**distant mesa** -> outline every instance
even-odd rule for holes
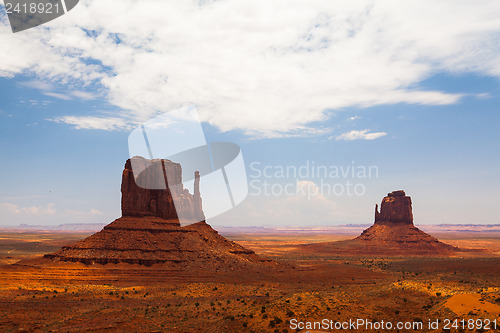
[[[122,177],[122,217],[107,225],[100,231],[73,245],[64,247],[55,253],[45,255],[44,258],[65,262],[80,262],[86,264],[113,264],[124,263],[144,265],[162,264],[178,268],[193,268],[205,270],[226,270],[251,265],[259,265],[270,260],[261,258],[252,251],[222,237],[204,221],[199,183],[199,174],[195,172],[194,194],[183,188],[181,165],[165,159],[149,160],[139,157],[133,157],[126,162]],[[157,172],[145,171],[139,175],[141,184],[157,182],[155,177],[164,177],[170,186],[166,188],[149,189],[137,186],[132,170],[132,163],[149,164],[151,170],[161,171]],[[191,218],[195,221],[202,221],[182,227],[179,221],[179,213],[183,214],[184,219]],[[176,210],[173,197],[177,197],[176,203],[180,203]]]
[[[377,204],[375,207],[375,220],[374,224],[362,232],[361,235],[352,240],[304,245],[304,249],[315,252],[346,254],[375,255],[406,255],[410,254],[423,255],[433,255],[450,254],[457,251],[462,251],[461,249],[444,243],[415,227],[413,223],[412,202],[410,197],[402,190],[390,192],[382,201],[380,207],[380,212]]]

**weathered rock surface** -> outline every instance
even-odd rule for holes
[[[413,225],[413,221],[412,206],[411,198],[404,193],[404,190],[394,191],[388,194],[382,201],[379,214],[378,209],[378,205],[376,205],[375,210],[375,224],[384,224],[389,223],[406,224]]]
[[[138,217],[149,216],[160,217],[166,219],[175,219],[180,217],[185,220],[201,221],[205,220],[201,205],[201,199],[199,191],[199,172],[195,176],[195,186],[193,195],[183,188],[182,179],[182,172],[181,165],[168,160],[160,159],[150,160],[140,157],[133,157],[126,162],[122,177],[122,184],[121,188],[122,196],[122,216],[129,216]],[[135,180],[134,175],[134,171],[140,170],[142,171]]]
[[[250,264],[257,264],[270,261],[258,256],[253,252],[221,236],[204,221],[181,227],[173,198],[181,199],[183,213],[194,218],[203,218],[199,188],[199,174],[195,173],[194,195],[183,189],[181,165],[167,160],[147,160],[143,158],[135,157],[126,162],[122,180],[122,217],[106,226],[99,232],[73,245],[64,247],[56,253],[45,255],[45,258],[69,262],[81,262],[87,264],[125,263],[146,265],[165,264],[177,268],[189,267],[214,271],[232,269]],[[132,163],[141,163],[146,167],[140,176],[139,183],[152,187],[168,180],[171,188],[155,189],[146,189],[137,185],[132,172]],[[149,172],[148,167],[150,171],[156,169],[162,172]]]

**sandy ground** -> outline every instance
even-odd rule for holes
[[[463,293],[461,294],[456,294],[452,296],[446,301],[444,305],[455,313],[459,315],[468,315],[471,311],[479,315],[487,316],[491,315],[497,318],[500,314],[500,306],[484,300],[480,294]],[[495,288],[495,291],[498,292],[498,288]]]
[[[0,238],[0,259],[2,263],[13,263],[23,258],[21,264],[0,266],[0,332],[271,332],[289,332],[302,331],[291,327],[292,320],[311,322],[325,319],[340,323],[358,319],[376,322],[381,321],[423,323],[422,331],[442,332],[445,320],[496,320],[500,325],[500,257],[496,254],[500,246],[500,238],[493,235],[444,235],[439,238],[447,243],[463,247],[488,248],[491,252],[471,254],[465,257],[386,256],[324,255],[300,252],[299,244],[349,239],[347,235],[285,235],[233,234],[228,237],[261,254],[294,267],[274,272],[232,272],[217,275],[200,272],[180,272],[160,265],[141,267],[127,264],[86,266],[82,264],[52,263],[41,265],[29,260],[86,236],[82,234],[4,234]],[[438,319],[441,326],[437,329],[428,328],[428,323]],[[359,328],[350,332],[387,331]],[[335,328],[316,331],[335,332]],[[486,331],[476,328],[467,332]]]

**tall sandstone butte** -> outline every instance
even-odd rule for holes
[[[199,188],[199,172],[195,172],[194,194],[192,196],[188,190],[183,188],[181,165],[165,159],[156,159],[150,160],[140,157],[135,157],[127,161],[123,171],[121,188],[122,198],[121,202],[122,216],[138,217],[151,216],[160,217],[164,219],[175,219],[180,218],[184,221],[204,221],[205,219],[202,208],[202,203]],[[135,180],[134,171],[140,170],[142,171]]]
[[[122,178],[122,217],[105,226],[102,230],[73,245],[64,247],[55,253],[43,256],[53,260],[69,262],[81,262],[87,264],[114,264],[123,263],[147,265],[162,264],[177,269],[189,269],[209,271],[220,271],[249,268],[265,263],[272,265],[275,264],[258,256],[253,252],[221,236],[204,221],[200,191],[200,183],[199,173],[195,172],[194,194],[183,188],[181,165],[168,160],[148,160],[141,157],[133,157],[126,162]],[[191,218],[198,222],[182,227],[179,221],[179,214],[183,214],[185,218]],[[143,171],[135,180],[132,169],[133,162],[135,166],[143,166]],[[149,189],[137,185],[138,182],[154,189]],[[174,206],[174,198],[180,204]]]
[[[392,223],[413,225],[413,221],[412,206],[411,198],[404,193],[403,189],[398,191],[394,191],[390,193],[382,200],[380,214],[378,211],[378,205],[375,206],[375,224],[383,224]]]

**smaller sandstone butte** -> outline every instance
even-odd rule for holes
[[[413,224],[412,204],[411,199],[403,190],[400,190],[389,193],[383,199],[380,208],[380,212],[378,212],[378,204],[375,208],[375,221],[373,226],[363,231],[361,235],[353,240],[368,245],[386,246],[398,250],[419,253],[440,253],[453,251],[459,249],[441,242],[435,238],[417,228]]]
[[[459,248],[443,243],[414,226],[413,222],[412,203],[411,198],[405,194],[404,190],[398,190],[390,193],[382,200],[379,213],[378,205],[375,206],[375,221],[373,225],[367,229],[363,231],[361,235],[352,240],[326,243],[310,244],[305,246],[306,249],[316,252],[335,252],[345,254],[354,254],[395,255],[410,254],[435,255],[448,254],[460,250]]]
[[[211,271],[224,271],[251,266],[255,267],[264,263],[274,265],[269,260],[261,258],[252,251],[221,236],[205,222],[201,204],[199,172],[195,172],[194,194],[183,188],[181,165],[168,160],[148,160],[141,157],[135,157],[126,161],[122,177],[122,217],[109,224],[100,231],[73,245],[64,247],[56,253],[44,255],[45,258],[65,262],[80,262],[86,264],[113,264],[124,263],[145,265],[162,264],[175,269],[183,269]],[[186,217],[203,221],[182,227],[179,221],[179,210]],[[140,176],[135,181],[132,169],[133,163],[143,167]],[[174,205],[174,198],[179,199],[180,205]],[[136,182],[149,187],[147,188],[139,187]]]

